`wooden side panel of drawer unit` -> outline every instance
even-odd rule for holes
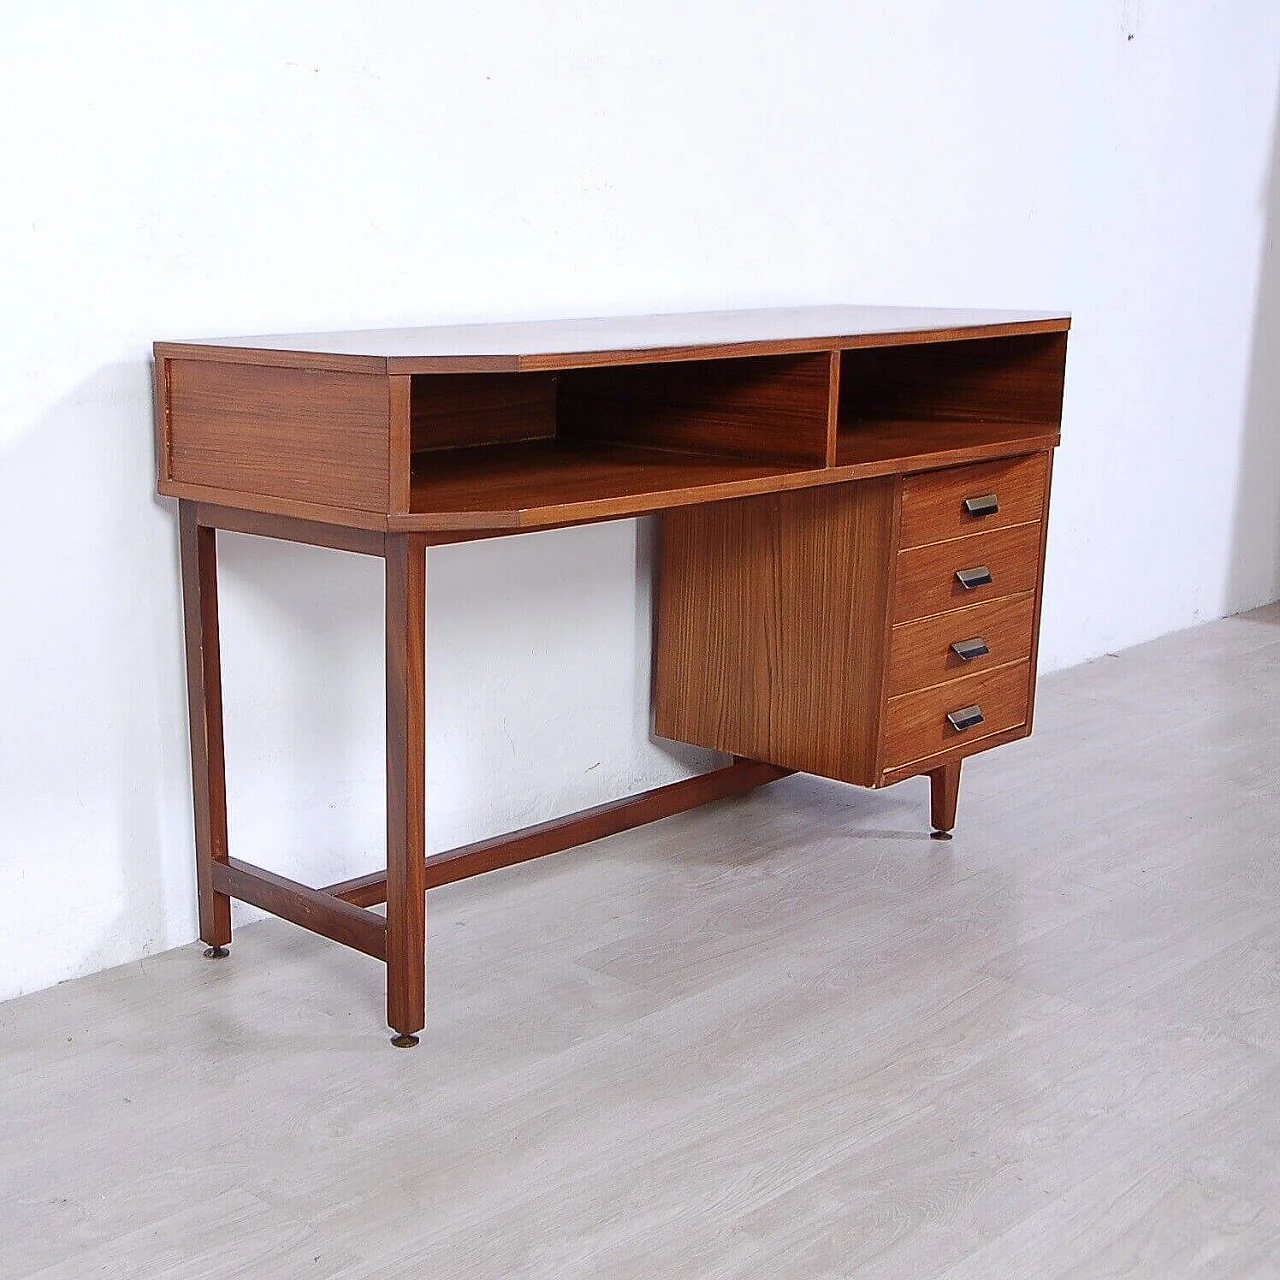
[[[987,600],[1034,591],[1038,584],[1042,525],[1037,523],[1020,525],[901,551],[898,556],[894,617],[897,623],[921,618]],[[957,576],[960,571],[983,568],[990,570],[990,582],[966,588]]]
[[[922,689],[1028,658],[1032,651],[1035,628],[1035,594],[1029,593],[985,602],[895,626],[892,633],[889,672],[889,693],[891,697]],[[988,651],[967,660],[958,655],[952,645],[980,639]]]
[[[169,358],[162,377],[164,427],[160,492],[180,492],[166,483],[227,492],[229,505],[254,508],[251,495],[323,508],[347,508],[386,514],[390,503],[390,379],[379,375]]]
[[[887,712],[884,755],[886,772],[954,749],[979,743],[984,739],[1026,724],[1030,703],[1030,673],[1028,660],[889,699]],[[974,706],[980,707],[982,722],[959,731],[947,720],[948,714]]]
[[[1042,519],[1048,475],[1048,454],[1041,453],[1025,457],[915,474],[904,479],[900,546],[905,549]],[[995,497],[998,509],[986,514],[970,514],[965,500]]]
[[[887,477],[669,511],[663,515],[657,609],[657,641],[653,697],[656,732],[663,737],[866,786],[877,782],[895,503],[896,478]]]

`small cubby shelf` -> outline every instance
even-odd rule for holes
[[[1065,333],[1049,333],[872,348],[645,363],[554,371],[418,374],[411,379],[411,484],[406,526],[441,531],[528,529],[640,514],[645,511],[899,472],[928,469],[1049,447],[1058,441]]]
[[[437,529],[544,527],[553,524],[637,514],[650,509],[777,490],[826,464],[832,359],[829,351],[804,354],[661,362],[544,372],[414,376],[411,386],[411,514]]]
[[[901,461],[903,471],[947,464],[947,458],[965,462],[1012,452],[1024,445],[1032,449],[1057,444],[1063,389],[1062,375],[1066,334],[1048,333],[843,351],[840,365],[835,466],[859,466]]]

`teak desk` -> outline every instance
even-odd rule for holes
[[[1051,453],[1059,438],[1068,315],[825,306],[820,308],[291,336],[156,345],[158,491],[178,498],[201,934],[211,956],[224,956],[231,937],[230,899],[236,897],[385,962],[392,1043],[410,1046],[423,1026],[426,889],[599,838],[800,771],[874,788],[928,773],[935,837],[948,838],[955,816],[962,758],[1031,733]],[[662,513],[653,721],[657,734],[733,755],[732,766],[512,834],[426,857],[424,826],[425,571],[427,546],[645,514]],[[229,857],[219,656],[216,529],[310,543],[385,558],[387,870],[317,890]]]

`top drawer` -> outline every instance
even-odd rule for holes
[[[990,529],[1040,520],[1042,514],[1047,475],[1047,454],[910,475],[903,482],[900,545],[903,549],[947,540]]]

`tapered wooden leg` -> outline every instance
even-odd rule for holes
[[[386,562],[387,814],[387,1022],[398,1033],[392,1042],[402,1048],[415,1044],[425,1021],[425,618],[426,548],[421,534],[387,534],[385,546]]]
[[[934,829],[931,834],[933,839],[950,839],[952,830],[955,824],[961,768],[961,762],[957,761],[930,772],[931,792],[931,822]]]
[[[179,504],[180,552],[184,621],[200,934],[210,958],[222,958],[231,939],[230,897],[213,888],[213,863],[228,860],[226,792],[218,617],[216,543],[214,530],[197,525],[195,504],[182,499]]]

